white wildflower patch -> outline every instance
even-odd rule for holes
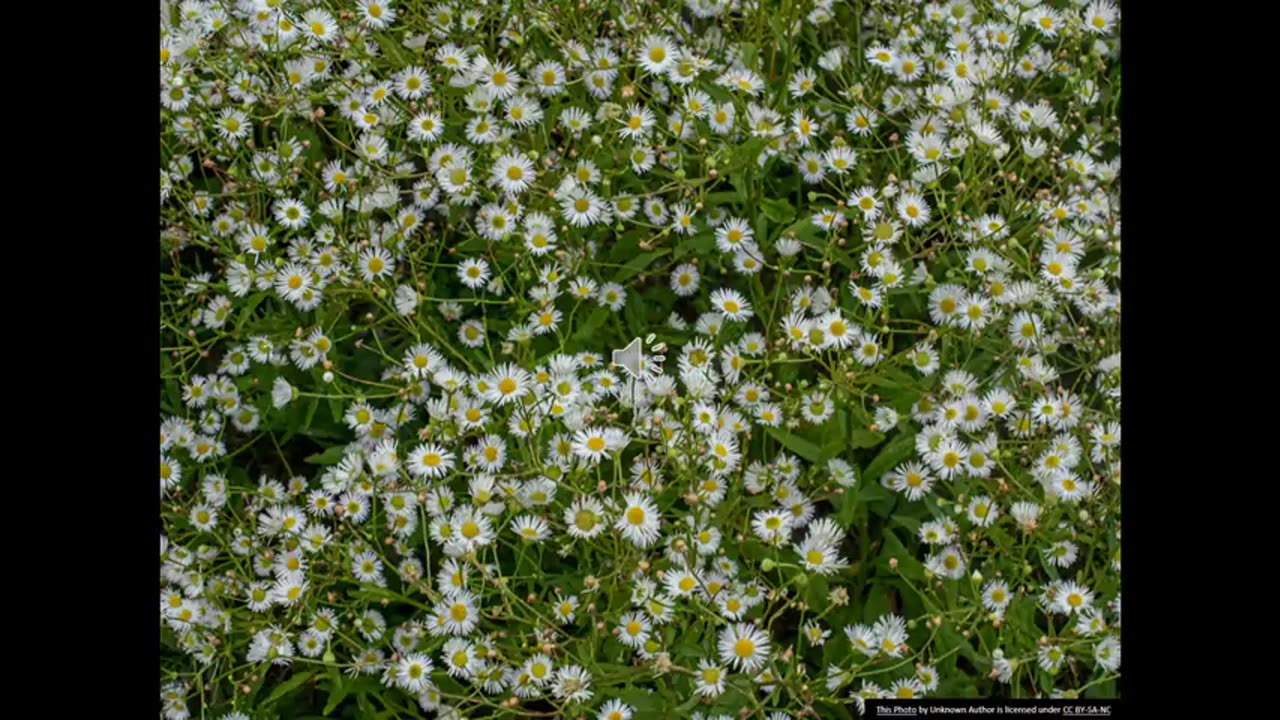
[[[160,57],[162,328],[160,423],[162,712],[166,718],[361,717],[370,712],[459,717],[835,717],[874,698],[1115,695],[1120,671],[1121,274],[1119,5],[1108,0],[884,2],[694,0],[410,3],[405,0],[186,0],[162,4]]]

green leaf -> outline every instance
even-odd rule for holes
[[[1042,634],[1036,624],[1036,602],[1033,598],[1019,597],[1014,595],[1006,609],[1007,625],[1030,638],[1037,638]]]
[[[857,495],[861,501],[869,503],[874,502],[879,502],[893,499],[895,496],[879,482],[878,478],[875,482],[864,481],[859,483],[856,489]]]
[[[330,716],[332,712],[336,709],[347,696],[350,690],[350,686],[344,683],[342,676],[333,667],[329,668],[328,676],[331,682],[328,700],[322,712],[324,716]]]
[[[727,204],[731,204],[735,202],[738,196],[736,192],[721,191],[709,193],[705,196],[704,203],[704,207],[713,207]]]
[[[178,413],[183,406],[178,380],[176,378],[165,382],[165,388],[166,396],[171,407],[170,412]],[[172,372],[174,365],[167,354],[162,354],[162,376]]]
[[[236,325],[237,332],[242,330],[247,322],[252,318],[257,306],[268,296],[268,292],[264,291],[260,291],[250,295],[238,309],[240,315]]]
[[[1115,698],[1118,694],[1116,690],[1116,682],[1114,679],[1089,687],[1085,692],[1085,697],[1096,698]]]
[[[578,331],[571,337],[571,342],[577,344],[583,343],[592,339],[600,327],[604,325],[608,318],[609,312],[608,308],[602,307],[597,307],[586,320],[579,326]]]
[[[673,258],[678,260],[691,255],[703,255],[709,252],[714,245],[714,234],[709,231],[696,234],[688,240],[680,242],[676,247],[673,254]]]
[[[614,276],[614,282],[623,283],[628,279],[641,272],[656,259],[671,252],[669,249],[664,248],[653,252],[643,252],[630,259]]]
[[[639,337],[646,334],[647,324],[645,314],[645,302],[638,293],[633,293],[628,296],[623,309],[623,314],[627,327],[633,335]]]
[[[991,353],[985,352],[979,352],[965,364],[965,369],[974,374],[980,376],[986,372],[994,362],[994,357]]]
[[[411,60],[406,49],[393,37],[389,34],[385,33],[379,33],[374,36],[377,43],[383,54],[389,57],[394,62],[397,67],[404,66],[411,64]]]
[[[336,445],[328,448],[320,453],[306,457],[304,461],[310,464],[329,465],[336,464],[341,461],[345,453],[345,446],[341,445]]]
[[[886,437],[884,433],[876,432],[860,429],[854,429],[849,433],[848,445],[853,448],[869,448],[878,445],[884,441]]]
[[[301,156],[310,162],[324,161],[325,155],[325,144],[315,130],[308,125],[295,123],[288,126],[287,130],[282,131],[282,139],[291,138],[296,140],[303,148]]]
[[[272,693],[265,699],[264,704],[268,704],[282,698],[297,689],[310,679],[314,674],[314,672],[309,671],[296,673],[283,683],[275,687]]]
[[[748,185],[740,173],[732,173],[730,176],[730,181],[735,190],[736,200],[738,204],[743,205],[747,204],[749,192]]]
[[[937,649],[940,654],[948,651],[954,648],[958,648],[958,654],[973,662],[981,661],[970,642],[961,635],[950,622],[942,624],[937,633]],[[955,658],[949,658],[948,665]]]
[[[890,600],[890,591],[879,583],[874,583],[868,588],[863,611],[863,622],[872,623],[880,617],[891,612],[892,606]]]
[[[906,372],[898,368],[885,368],[880,370],[873,376],[868,379],[867,383],[874,386],[894,390],[909,388],[913,382],[913,378]]]
[[[821,458],[828,460],[837,456],[844,450],[849,447],[846,442],[834,441],[821,446]]]
[[[778,234],[783,235],[791,232],[801,244],[810,248],[829,255],[849,271],[860,271],[860,262],[833,243],[829,242],[819,227],[815,225],[809,217],[803,217]]]
[[[795,220],[796,212],[790,201],[784,198],[771,198],[763,201],[760,206],[762,213],[769,221],[780,225],[789,223]]]
[[[809,604],[814,607],[820,607],[824,605],[830,589],[828,579],[822,575],[810,574],[804,590],[804,597]]]
[[[630,686],[619,693],[620,698],[635,709],[639,717],[651,717],[660,714],[663,708],[663,699],[655,693]]]
[[[921,582],[924,577],[924,566],[902,543],[895,532],[890,530],[883,533],[883,549],[877,561],[877,566],[882,576],[889,577],[899,574],[903,577],[914,582]],[[898,568],[896,572],[888,567],[890,558],[896,558],[898,562]],[[903,590],[908,593],[913,591]]]
[[[859,505],[858,493],[852,489],[847,489],[840,499],[840,507],[837,516],[837,522],[840,527],[847,529],[852,527],[857,517],[857,509]]]
[[[921,522],[916,518],[901,514],[895,514],[890,517],[896,524],[904,528],[914,536],[918,533]]]
[[[1054,676],[1047,672],[1039,668],[1036,668],[1040,686],[1043,692],[1047,694],[1051,693],[1054,689]]]
[[[806,460],[815,463],[821,462],[823,458],[823,451],[815,444],[796,435],[780,429],[770,427],[767,432],[785,447]]]
[[[904,433],[896,436],[885,445],[877,456],[867,467],[861,479],[867,485],[874,484],[878,485],[882,476],[915,453],[915,433]]]
[[[319,398],[312,398],[309,404],[303,423],[303,432],[310,430],[313,419],[319,406]]]

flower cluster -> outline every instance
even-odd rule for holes
[[[444,718],[535,715],[618,720],[652,717],[818,717],[877,698],[967,695],[1114,696],[1120,665],[1120,255],[1118,6],[1109,0],[947,0],[942,2],[523,0],[186,0],[160,5],[162,327],[160,423],[162,710],[164,718],[433,713]],[[612,352],[644,337],[640,367],[614,365]]]

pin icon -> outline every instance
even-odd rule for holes
[[[622,368],[634,379],[641,379],[641,367],[643,359],[641,338],[636,338],[624,348],[612,351],[612,364]]]

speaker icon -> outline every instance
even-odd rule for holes
[[[644,360],[643,346],[640,338],[636,338],[624,348],[612,351],[612,365],[622,368],[632,379],[640,379]]]

